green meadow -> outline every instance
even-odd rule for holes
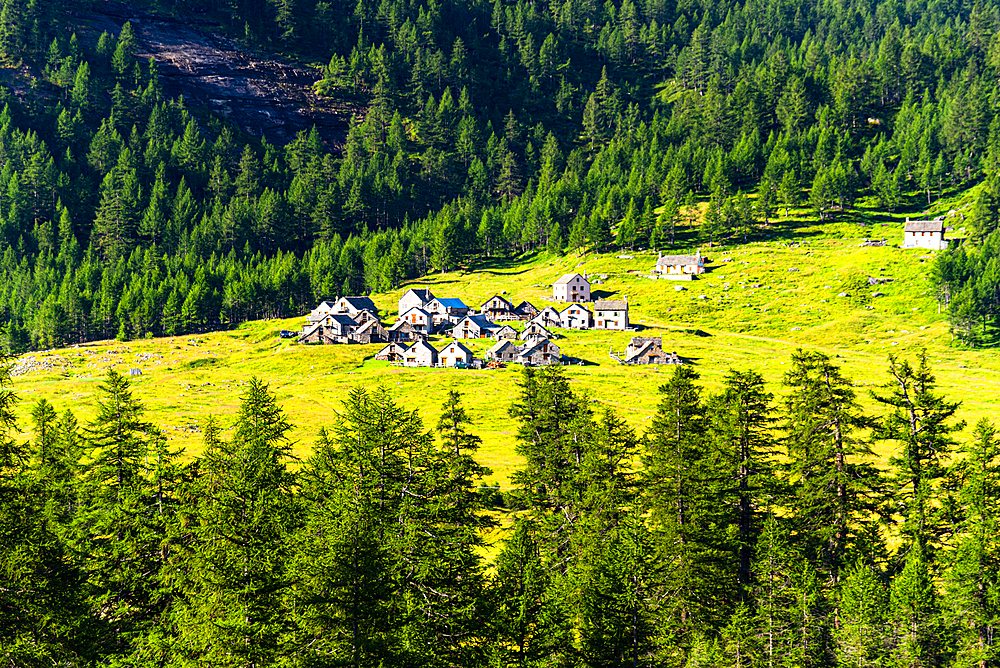
[[[664,346],[694,364],[708,390],[718,388],[729,368],[754,368],[763,374],[780,401],[780,382],[796,347],[820,350],[835,358],[855,382],[862,400],[875,410],[869,392],[885,382],[889,354],[913,359],[925,347],[943,394],[962,403],[961,416],[969,422],[991,414],[1000,391],[1000,361],[992,350],[965,350],[953,344],[944,315],[939,314],[931,272],[933,255],[921,250],[901,250],[901,219],[864,224],[856,222],[816,225],[806,222],[766,231],[748,243],[703,249],[710,271],[693,282],[646,279],[657,257],[653,252],[554,257],[543,254],[504,262],[483,261],[476,271],[434,275],[373,298],[387,321],[395,320],[397,300],[408,287],[428,287],[438,296],[458,297],[474,308],[497,292],[515,302],[525,298],[541,308],[550,303],[551,283],[565,272],[586,272],[592,279],[595,298],[627,296],[635,332],[559,330],[562,353],[588,361],[565,369],[577,389],[626,418],[640,433],[655,410],[658,389],[673,367],[626,367],[610,359],[608,351],[623,351],[631,335],[663,336]],[[93,414],[96,389],[107,369],[143,371],[132,380],[135,391],[148,407],[148,419],[162,428],[172,443],[192,455],[201,452],[200,424],[208,413],[216,414],[225,428],[232,423],[243,384],[253,375],[266,379],[293,424],[296,455],[306,457],[320,427],[335,425],[341,401],[353,387],[385,388],[406,408],[420,412],[428,429],[435,425],[446,390],[459,390],[483,440],[480,460],[495,472],[491,479],[503,484],[520,462],[515,452],[516,425],[508,418],[508,408],[516,396],[519,366],[496,370],[408,369],[372,359],[380,346],[310,346],[277,337],[279,329],[300,329],[302,318],[288,320],[247,323],[234,330],[180,337],[125,342],[109,341],[26,355],[17,362],[15,388],[21,398],[21,426],[27,429],[29,404],[44,396],[61,409],[72,408],[84,422]],[[889,239],[888,247],[862,246],[866,237]],[[466,342],[479,355],[492,340]],[[868,279],[893,279],[872,286]],[[431,340],[440,349],[446,338]]]

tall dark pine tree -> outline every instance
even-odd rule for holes
[[[674,642],[682,642],[693,631],[695,635],[706,627],[715,628],[721,621],[725,606],[719,604],[726,599],[725,553],[720,549],[725,540],[718,528],[723,524],[712,491],[718,476],[711,466],[718,461],[709,456],[705,430],[707,417],[696,372],[690,366],[677,366],[667,383],[659,387],[660,403],[645,435],[645,452],[638,485],[644,507],[648,509],[652,543],[659,560],[666,565],[662,570],[662,632]]]
[[[1000,657],[1000,649],[995,640],[1000,612],[1000,528],[997,523],[1000,512],[1000,444],[995,426],[983,417],[976,425],[972,440],[959,448],[963,457],[952,466],[950,487],[957,489],[958,537],[954,550],[949,555],[949,563],[944,575],[945,611],[957,635],[957,665],[993,665]]]
[[[564,665],[572,653],[572,628],[549,572],[542,563],[536,534],[537,528],[530,520],[517,519],[512,531],[495,560],[489,587],[490,607],[488,658],[491,662],[523,668],[539,665]]]
[[[146,650],[146,635],[163,612],[163,601],[157,592],[163,556],[159,548],[166,536],[166,519],[156,494],[157,476],[153,463],[165,455],[165,438],[155,426],[143,419],[145,408],[133,394],[127,379],[111,369],[99,389],[98,414],[84,428],[85,463],[81,470],[78,498],[79,509],[74,518],[72,544],[86,571],[94,615],[102,621],[99,651],[108,656],[127,657]]]
[[[890,410],[876,429],[876,438],[893,443],[898,454],[890,460],[893,470],[893,511],[902,518],[900,530],[906,540],[905,550],[916,545],[922,553],[921,558],[933,563],[933,549],[950,531],[948,524],[937,510],[941,492],[939,485],[946,472],[946,462],[954,443],[951,435],[964,427],[964,422],[951,423],[960,404],[946,401],[943,396],[935,393],[935,380],[927,363],[926,352],[921,352],[917,367],[890,355],[889,380],[883,393],[873,392],[873,399]]]
[[[172,560],[170,585],[185,592],[173,609],[172,621],[177,637],[171,652],[172,662],[180,666],[195,662],[224,666],[270,666],[285,656],[288,626],[285,593],[290,584],[287,566],[292,552],[288,541],[295,528],[297,515],[292,491],[293,479],[286,466],[291,449],[286,434],[290,425],[263,381],[252,377],[247,390],[243,393],[232,439],[220,440],[218,427],[210,420],[205,429],[206,450],[192,494],[195,504],[187,547],[177,551]]]
[[[863,436],[868,423],[859,406],[850,381],[842,376],[839,368],[825,354],[798,350],[791,357],[792,368],[784,377],[783,384],[790,392],[784,402],[784,427],[788,466],[795,499],[791,507],[797,528],[807,543],[809,557],[836,583],[844,566],[845,556],[854,543],[856,530],[872,517],[878,506],[879,473],[875,467],[862,460],[874,456]]]
[[[28,445],[13,439],[17,427],[14,412],[17,397],[10,387],[11,381],[9,362],[3,359],[0,363],[0,662],[10,666],[72,665],[86,662],[88,658],[88,611],[83,595],[85,586],[57,532],[47,517],[45,486],[38,478],[36,471],[29,468],[30,450]]]
[[[727,484],[719,490],[719,501],[728,510],[730,523],[737,532],[733,546],[736,555],[736,580],[741,598],[746,598],[752,577],[752,554],[759,530],[757,518],[760,511],[776,493],[771,458],[773,447],[771,429],[775,420],[771,406],[772,395],[765,390],[763,377],[758,372],[729,370],[723,390],[711,398],[708,405],[709,422],[708,429],[715,457],[719,460],[718,466],[727,473]]]

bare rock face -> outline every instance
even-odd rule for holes
[[[147,13],[123,3],[102,3],[99,17],[114,24],[116,33],[127,20],[131,23],[139,45],[136,57],[146,60],[153,58],[157,63],[166,95],[173,97],[183,95],[188,106],[201,107],[226,118],[251,135],[265,137],[273,143],[283,144],[293,140],[299,131],[316,127],[323,140],[332,148],[339,148],[345,139],[352,110],[348,105],[317,95],[312,86],[322,76],[318,70],[310,70],[273,58],[252,54],[236,42],[179,20]]]

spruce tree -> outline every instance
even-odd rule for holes
[[[211,421],[204,430],[206,451],[191,494],[194,504],[186,548],[177,553],[172,561],[170,585],[185,592],[175,603],[170,620],[177,634],[171,652],[171,664],[186,665],[191,661],[223,666],[273,665],[287,655],[288,622],[284,599],[290,583],[288,568],[291,551],[289,539],[295,529],[298,515],[292,493],[293,477],[286,468],[291,448],[286,435],[290,425],[264,382],[252,377],[241,399],[232,439],[220,439],[218,427]]]
[[[951,422],[959,406],[936,393],[935,380],[928,365],[926,351],[921,351],[916,367],[891,355],[889,359],[890,380],[885,386],[885,393],[873,392],[873,398],[891,411],[882,419],[876,431],[876,438],[893,443],[898,455],[891,458],[894,512],[902,518],[900,530],[909,545],[920,549],[922,559],[933,560],[933,548],[950,533],[950,528],[937,509],[941,494],[939,485],[946,472],[946,459],[954,444],[951,435],[965,426],[963,422]]]
[[[735,575],[740,597],[745,600],[752,577],[752,553],[759,529],[758,517],[760,510],[776,492],[771,461],[773,443],[770,431],[775,420],[771,406],[772,395],[765,390],[763,377],[758,372],[729,370],[723,390],[711,398],[708,404],[709,421],[707,429],[719,468],[725,474],[727,482],[717,489],[719,503],[723,505],[736,535],[731,544],[736,556]]]
[[[874,456],[864,436],[871,421],[861,412],[850,380],[846,379],[826,354],[799,350],[792,354],[790,371],[784,375],[783,384],[790,391],[784,402],[784,425],[787,462],[794,499],[790,510],[799,531],[806,541],[809,556],[828,576],[833,584],[839,580],[846,556],[855,543],[857,530],[879,509],[880,475],[874,466],[864,461]]]

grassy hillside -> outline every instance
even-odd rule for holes
[[[627,295],[641,335],[663,335],[665,347],[694,362],[708,388],[717,388],[729,367],[756,367],[771,383],[776,395],[791,352],[801,346],[834,355],[857,384],[863,400],[870,404],[867,391],[884,382],[887,355],[914,356],[922,346],[927,349],[943,393],[964,403],[961,415],[970,422],[991,412],[1000,393],[1000,361],[992,351],[969,351],[953,347],[944,317],[937,312],[928,254],[918,250],[859,246],[863,237],[884,237],[898,246],[902,227],[895,221],[866,226],[847,222],[821,228],[804,222],[747,244],[707,250],[710,272],[695,282],[642,279],[655,262],[655,254],[566,256],[555,260],[543,255],[486,267],[473,273],[442,274],[374,298],[386,318],[394,320],[397,298],[411,285],[429,286],[436,295],[459,297],[476,307],[495,293],[545,306],[555,278],[569,271],[586,272],[602,282],[594,286],[595,298]],[[96,387],[106,369],[142,368],[143,375],[134,379],[135,392],[148,404],[150,419],[163,427],[172,442],[196,454],[200,448],[199,424],[208,411],[217,414],[225,426],[233,417],[242,385],[251,374],[267,379],[295,426],[296,452],[305,457],[318,429],[336,420],[336,410],[349,389],[358,385],[386,387],[407,408],[419,410],[429,428],[435,424],[446,389],[460,390],[483,438],[482,460],[502,482],[519,463],[513,447],[516,428],[507,418],[520,368],[489,371],[397,368],[370,358],[380,346],[305,346],[277,338],[279,328],[299,329],[302,319],[251,323],[229,332],[123,343],[105,342],[27,356],[20,361],[15,387],[22,397],[22,425],[27,425],[28,404],[40,396],[78,411],[84,421],[90,416]],[[587,360],[592,364],[566,368],[576,387],[616,410],[640,431],[657,404],[656,389],[671,371],[670,367],[623,367],[608,358],[609,347],[622,351],[632,333],[569,332],[559,341],[564,353]],[[868,277],[892,278],[892,282],[871,286]],[[484,340],[471,346],[479,353],[492,343]]]

